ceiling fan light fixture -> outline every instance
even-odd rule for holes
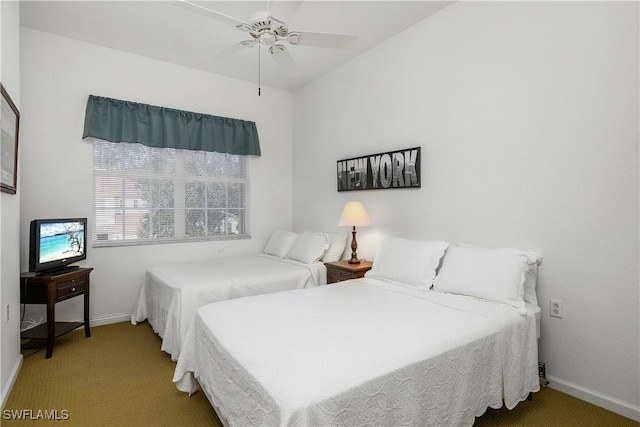
[[[299,41],[299,36],[301,35],[297,32],[289,32],[287,36],[287,41],[292,44],[295,45],[297,45]]]
[[[259,40],[265,45],[268,46],[272,46],[276,43],[277,39],[276,35],[270,32],[264,32],[259,36]]]
[[[176,4],[181,4],[188,9],[234,26],[241,31],[248,33],[251,39],[239,42],[239,46],[248,47],[258,46],[258,96],[261,91],[260,83],[261,73],[261,46],[265,46],[275,62],[284,69],[295,70],[297,67],[285,44],[315,47],[341,49],[351,48],[358,38],[354,35],[300,31],[289,31],[287,23],[271,16],[271,2],[275,0],[267,0],[268,10],[254,13],[249,20],[245,21],[197,4],[189,0],[178,0]],[[304,0],[278,0],[278,4],[287,4],[287,6],[278,6],[276,14],[281,13],[290,18]]]
[[[282,52],[286,50],[286,49],[283,45],[277,44],[275,44],[269,48],[269,53],[272,54],[277,54]]]

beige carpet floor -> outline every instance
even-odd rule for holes
[[[171,380],[175,366],[168,355],[160,350],[160,339],[146,323],[135,326],[126,322],[92,328],[92,337],[86,339],[81,328],[56,340],[52,359],[45,359],[45,350],[23,349],[25,357],[21,370],[2,414],[1,426],[58,426],[62,427],[125,426],[217,426],[221,425],[203,393],[199,392],[191,397],[177,390]],[[546,387],[531,400],[520,403],[514,410],[489,410],[476,421],[476,426],[639,426],[636,422]]]

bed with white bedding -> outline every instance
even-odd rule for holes
[[[136,324],[146,319],[162,340],[162,350],[170,354],[173,361],[178,360],[185,334],[199,307],[208,303],[258,294],[305,288],[326,284],[326,268],[320,259],[327,254],[332,242],[325,235],[318,233],[293,233],[276,229],[265,249],[263,254],[226,256],[198,262],[165,264],[152,267],[146,271],[139,297],[131,315],[131,324]],[[344,249],[346,238],[337,242],[333,237],[337,245],[333,252],[339,257]]]
[[[383,242],[369,277],[301,291],[297,290],[221,302],[201,307],[188,331],[173,379],[179,389],[192,394],[201,387],[223,422],[229,425],[439,425],[469,425],[489,407],[498,408],[504,404],[510,409],[538,389],[536,315],[540,308],[522,299],[528,262],[519,256],[511,265],[502,252],[490,253],[497,260],[509,264],[502,272],[497,264],[488,269],[493,281],[482,297],[447,291],[459,284],[453,272],[466,268],[454,255],[449,268],[446,258],[433,288],[436,267],[444,251],[424,250],[412,243],[407,250]],[[469,267],[477,267],[478,260],[487,262],[476,249],[456,250],[459,255],[473,255]],[[502,287],[510,277],[518,281],[520,301],[510,301],[512,288]],[[471,284],[475,292],[476,279],[470,278]],[[481,271],[477,277],[487,278]]]
[[[191,393],[201,386],[221,418],[231,425],[423,425],[469,425],[489,407],[501,408],[503,400],[509,409],[539,388],[537,373],[537,345],[534,313],[522,315],[507,307],[471,298],[432,291],[424,292],[377,279],[366,278],[302,291],[293,291],[222,302],[200,308],[186,338],[174,377],[180,390]]]
[[[178,360],[183,339],[198,307],[208,303],[264,293],[303,288],[326,283],[326,269],[321,262],[307,264],[297,261],[265,254],[223,257],[201,262],[169,264],[151,267],[147,270],[137,303],[131,317],[131,322],[135,324],[146,319],[156,332],[162,339],[162,350],[170,354],[173,361]]]

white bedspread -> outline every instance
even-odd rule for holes
[[[539,390],[535,317],[531,312],[521,316],[506,306],[476,299],[429,291],[425,292],[374,279],[359,279],[307,290],[285,292],[216,303],[200,308],[188,332],[173,378],[180,390],[193,393],[201,386],[225,423],[241,426],[260,425],[418,425],[422,426],[469,425],[489,407],[498,408],[504,403],[510,410],[530,392]]]
[[[170,354],[173,361],[178,360],[182,343],[187,330],[200,306],[213,302],[259,294],[309,287],[326,283],[326,269],[322,263],[306,264],[296,261],[263,254],[222,257],[200,262],[171,264],[155,266],[147,270],[137,303],[131,315],[132,325],[147,319],[155,331],[162,339],[162,350]]]

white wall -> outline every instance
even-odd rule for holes
[[[4,407],[6,399],[17,376],[22,359],[20,354],[19,339],[19,240],[20,200],[22,192],[20,177],[18,177],[17,195],[0,193],[0,306],[0,377],[0,407]],[[21,107],[20,78],[20,60],[19,5],[18,1],[0,1],[0,8],[1,24],[0,28],[1,50],[0,80],[20,112]],[[7,320],[7,305],[9,309],[9,320]],[[19,165],[18,174],[22,171]]]
[[[151,265],[189,260],[241,252],[259,252],[275,227],[290,228],[292,224],[292,97],[290,93],[264,88],[258,98],[256,85],[60,37],[22,27],[22,73],[23,121],[22,144],[21,268],[26,271],[28,264],[28,235],[29,221],[35,218],[88,216],[91,230],[93,219],[92,143],[82,139],[85,107],[90,94],[223,116],[256,121],[263,156],[250,159],[249,222],[252,239],[236,241],[187,243],[109,248],[89,248],[87,260],[81,264],[95,268],[91,276],[91,317],[94,324],[127,320],[138,294],[145,269]],[[77,298],[57,304],[57,317],[75,319],[82,317],[82,300]]]
[[[358,254],[372,259],[382,235],[391,234],[410,238],[468,242],[496,246],[543,249],[538,292],[543,313],[539,354],[553,386],[640,420],[639,222],[638,2],[573,2],[458,2],[294,93],[294,229],[334,229],[344,203],[352,199],[363,201],[373,225],[358,232]],[[422,146],[422,189],[336,193],[336,160],[404,148]],[[564,319],[549,317],[549,298],[563,300]]]

